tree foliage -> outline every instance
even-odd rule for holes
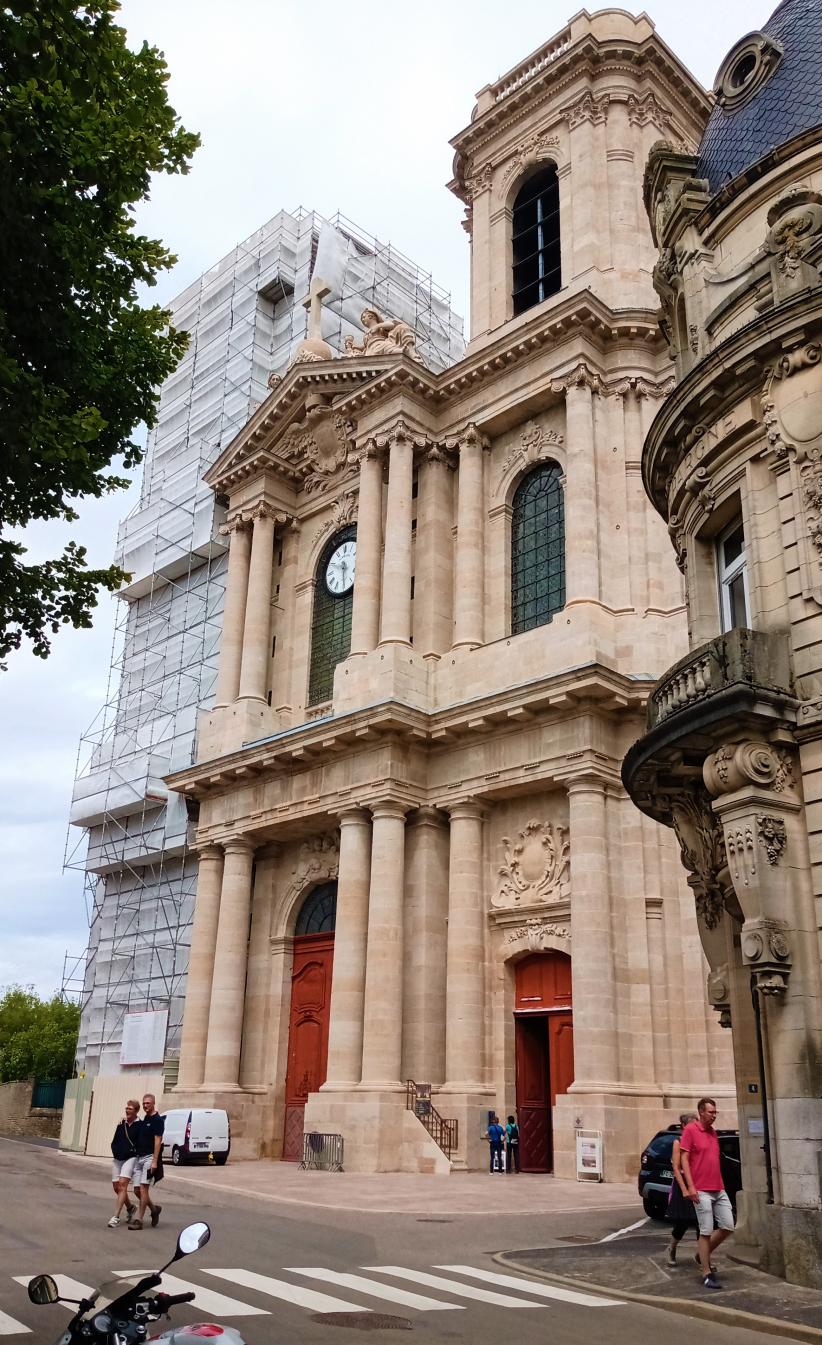
[[[127,48],[125,31],[114,22],[119,0],[7,0],[0,8],[0,658],[28,637],[36,654],[47,657],[50,638],[63,622],[88,627],[99,589],[115,590],[125,577],[120,569],[88,570],[84,547],[72,541],[58,557],[42,564],[25,564],[25,547],[2,533],[37,519],[77,520],[73,502],[84,496],[100,497],[129,483],[107,469],[117,457],[128,470],[143,456],[131,436],[139,422],[153,424],[157,387],[178,363],[187,338],[170,327],[168,313],[159,305],[140,307],[136,286],[154,284],[158,273],[177,261],[160,242],[134,232],[134,206],[148,197],[151,173],[184,173],[200,138],[184,130],[166,97],[167,69],[161,53],[145,44],[136,52]]]
[[[80,1018],[80,1007],[76,1004],[63,1001],[58,994],[44,1001],[30,988],[15,986],[6,990],[0,1000],[0,1083],[32,1077],[63,1079],[72,1076]]]

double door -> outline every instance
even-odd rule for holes
[[[318,1090],[326,1080],[334,937],[333,933],[296,937],[294,944],[288,1054],[285,1094],[285,1118],[283,1156],[284,1160],[299,1161],[302,1157],[305,1104],[309,1094]]]

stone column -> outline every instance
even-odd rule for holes
[[[177,1089],[191,1089],[199,1087],[203,1081],[214,965],[223,870],[223,851],[218,845],[207,845],[200,850],[191,947],[189,957],[178,1083]]]
[[[571,865],[572,972],[575,1074],[574,1091],[594,1091],[603,1083],[619,1078],[619,1069],[607,827],[605,782],[595,775],[568,780]]]
[[[246,606],[239,694],[241,698],[266,699],[270,651],[271,611],[273,561],[273,540],[277,515],[263,502],[251,511],[254,520]]]
[[[463,1092],[481,1091],[483,1076],[485,953],[485,911],[482,877],[482,809],[474,799],[451,806],[448,924],[446,962],[446,1091]]]
[[[445,1018],[449,843],[447,816],[434,807],[423,806],[411,814],[406,831],[406,867],[404,931],[403,1048],[403,1078],[429,1081],[436,1086],[442,1085],[445,1077],[445,1045],[443,1029]]]
[[[632,129],[629,123],[627,103],[614,100],[609,104],[607,126],[607,169],[612,259],[615,270],[633,281],[637,268],[637,204],[636,187],[637,173],[634,166],[634,147]]]
[[[276,844],[267,846],[256,856],[246,979],[240,1079],[242,1087],[259,1088],[267,1082],[265,1071],[266,1047],[270,1032],[270,1013],[272,998],[272,969],[271,938],[272,908],[274,897],[274,872],[280,849]]]
[[[238,516],[222,527],[221,532],[229,536],[229,554],[218,672],[215,694],[215,708],[224,707],[234,702],[239,694],[240,677],[251,543],[251,532],[246,520]]]
[[[373,806],[372,840],[362,1058],[362,1086],[374,1089],[398,1089],[400,1085],[402,1029],[404,855],[405,849],[405,808],[393,800]]]
[[[592,390],[597,378],[582,364],[572,375],[566,390],[566,434],[567,454],[565,512],[566,560],[566,602],[599,599],[596,479]]]
[[[382,517],[383,471],[382,455],[372,439],[363,449],[360,460],[359,497],[357,524],[357,550],[353,596],[351,654],[365,654],[375,648],[379,637],[380,596],[380,567],[382,548]]]
[[[284,534],[282,541],[283,549],[283,563],[281,573],[276,632],[276,651],[273,676],[274,706],[281,713],[289,712],[292,707],[292,674],[294,635],[294,623],[296,611],[296,577],[298,573],[300,526],[296,519],[292,519]]]
[[[204,1085],[213,1090],[234,1088],[238,1085],[247,964],[254,847],[250,841],[240,838],[226,842],[216,950],[214,964],[205,1066]]]
[[[426,451],[420,464],[417,515],[414,616],[414,647],[423,657],[440,656],[451,647],[452,633],[453,550],[451,532],[453,524],[452,479],[448,456],[442,447],[435,445]]]
[[[483,438],[474,426],[469,426],[460,440],[459,454],[454,631],[454,647],[474,648],[484,641],[484,521]]]
[[[394,428],[390,437],[389,470],[383,575],[382,612],[380,643],[391,642],[408,645],[411,636],[412,512],[413,467],[413,441],[406,427],[401,424]]]
[[[362,1071],[363,1022],[369,911],[369,889],[371,862],[371,821],[367,812],[359,808],[352,808],[340,814],[340,843],[335,944],[331,1001],[326,1089],[347,1089],[359,1083]]]

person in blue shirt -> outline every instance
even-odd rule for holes
[[[499,1122],[499,1117],[493,1115],[487,1131],[490,1148],[490,1155],[489,1172],[504,1171],[503,1160],[503,1146],[505,1135],[505,1130]]]

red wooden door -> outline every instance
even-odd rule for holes
[[[557,951],[529,956],[517,965],[515,1011],[516,1041],[516,1084],[518,1119],[520,1128],[520,1158],[523,1171],[548,1172],[553,1171],[552,1110],[557,1095],[566,1092],[574,1077],[570,958]]]
[[[326,934],[299,936],[294,942],[288,1056],[285,1093],[285,1120],[283,1154],[285,1160],[298,1161],[302,1156],[303,1116],[308,1094],[318,1090],[326,1078],[334,936]]]

